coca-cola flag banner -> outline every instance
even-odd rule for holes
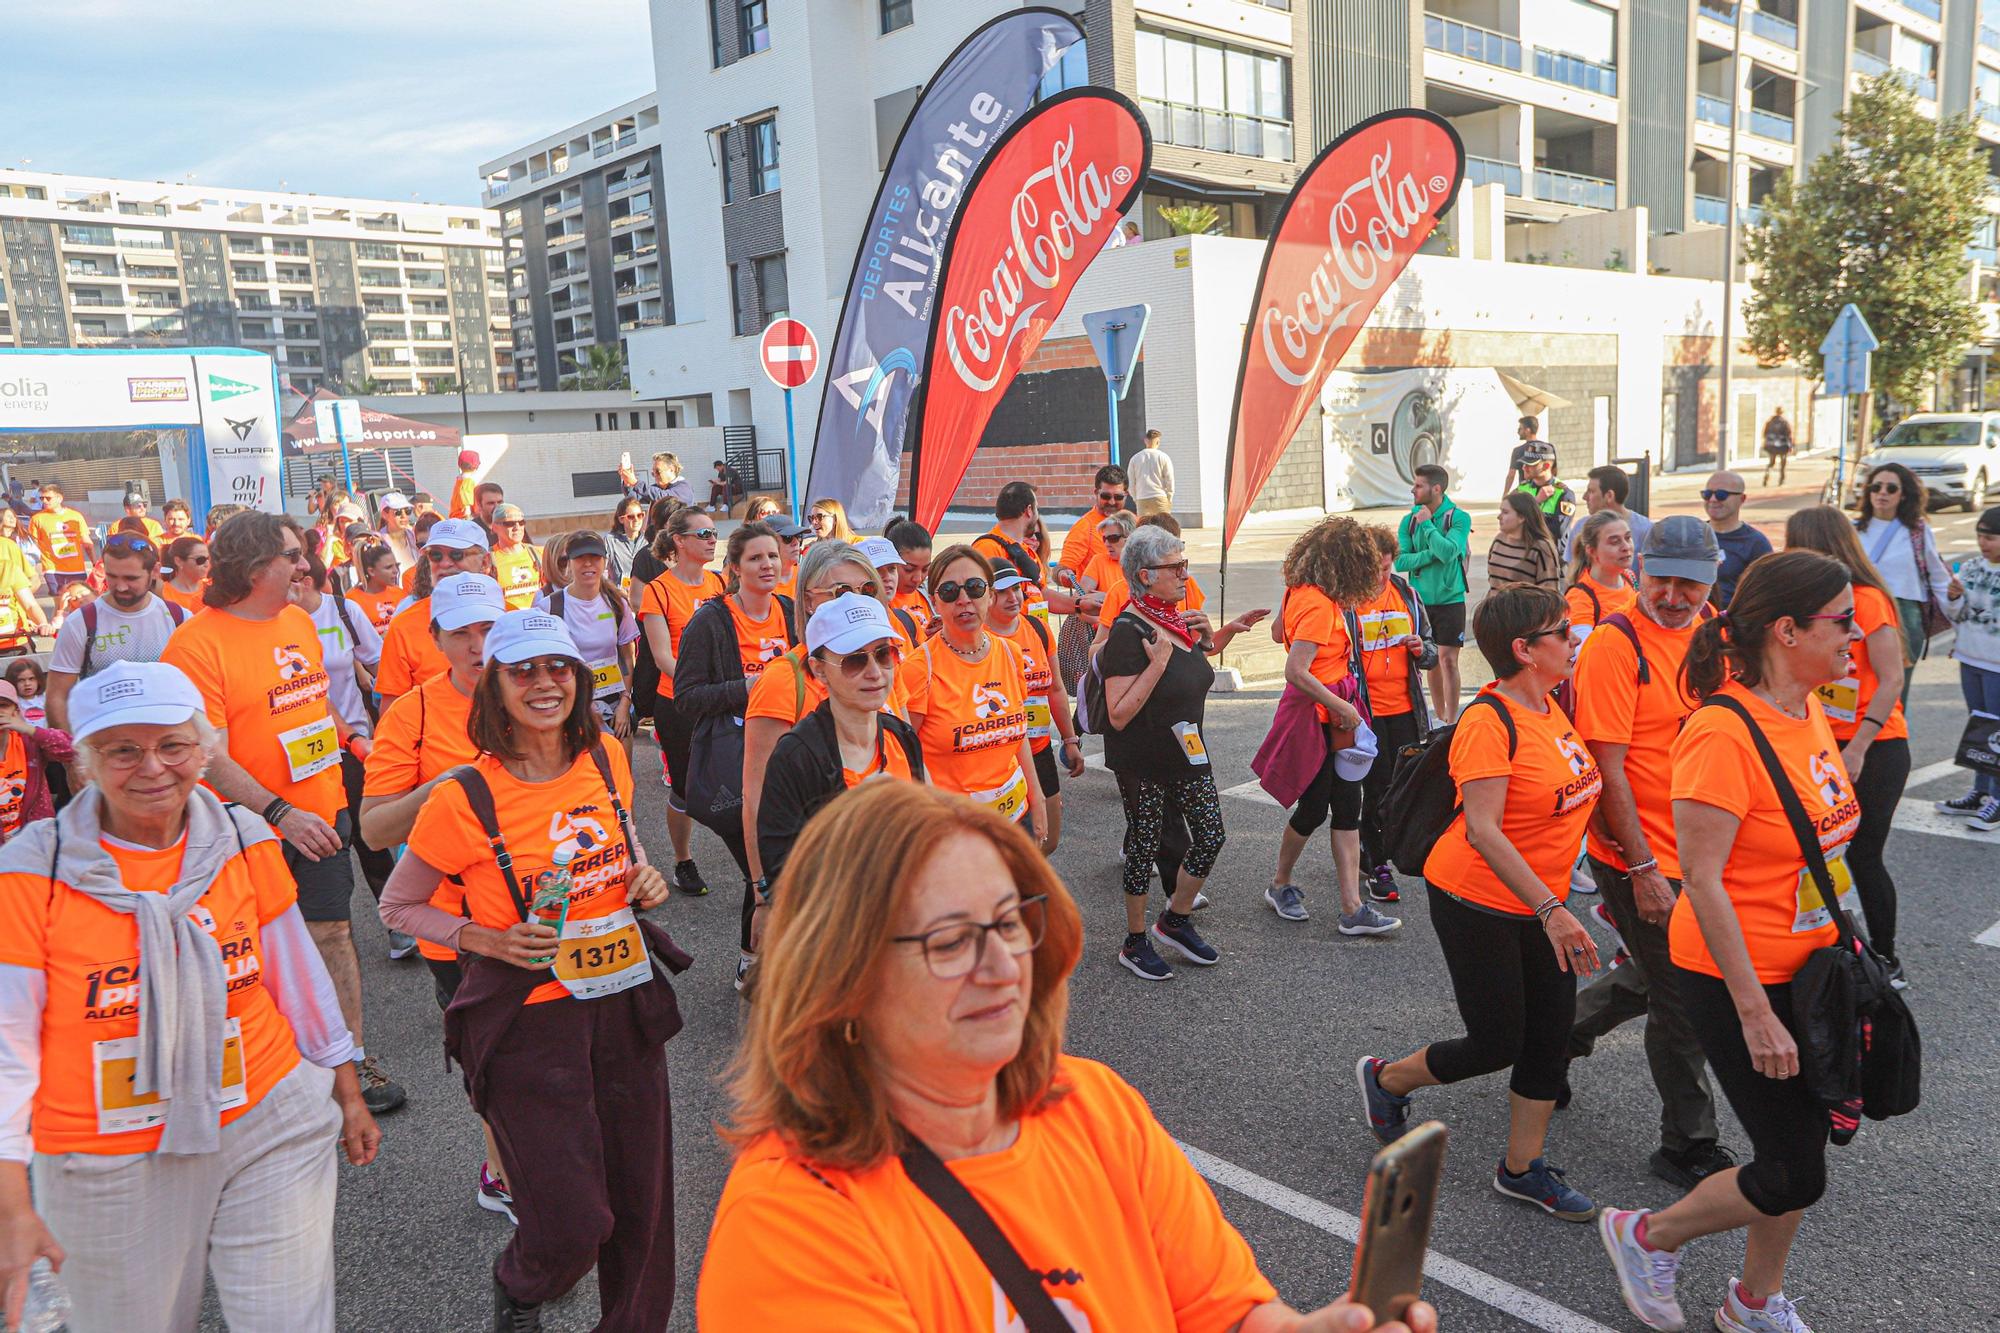
[[[946,251],[931,334],[930,372],[918,386],[911,502],[916,521],[935,530],[967,468],[985,428],[1011,381],[1060,313],[1079,277],[1112,236],[1148,175],[1151,137],[1135,104],[1107,88],[1081,87],[1056,95],[1019,120],[997,144],[970,183]]]
[[[1464,173],[1464,148],[1451,124],[1431,112],[1413,109],[1389,112],[1364,120],[1323,150],[1299,179],[1280,211],[1270,236],[1245,331],[1226,470],[1225,553],[1243,518],[1313,404],[1323,383],[1361,331],[1368,316],[1454,202]]]
[[[943,250],[971,176],[1005,131],[1030,107],[1042,78],[1083,35],[1072,17],[1053,9],[1031,7],[1007,12],[978,28],[946,59],[924,88],[892,151],[860,241],[836,332],[826,352],[827,384],[821,400],[805,496],[838,498],[859,530],[880,531],[895,500],[910,404],[916,385],[927,375],[931,317]]]

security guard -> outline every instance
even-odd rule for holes
[[[1522,474],[1524,479],[1516,489],[1528,493],[1541,510],[1551,539],[1559,553],[1565,549],[1568,528],[1578,508],[1575,492],[1555,477],[1556,452],[1549,443],[1537,440],[1523,446]]]

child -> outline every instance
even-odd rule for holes
[[[0,683],[0,844],[11,838],[23,824],[51,817],[56,809],[48,773],[74,757],[74,749],[68,733],[29,723],[21,706],[22,702],[12,684]]]
[[[2000,506],[1985,510],[1975,524],[1980,557],[1964,559],[1957,570],[1964,593],[1948,607],[1958,626],[1952,657],[1960,662],[1962,690],[1970,713],[2000,718]],[[2000,774],[1975,770],[1973,790],[1966,795],[1934,803],[1940,813],[1967,818],[1971,827],[1985,832],[2000,829]]]
[[[10,663],[5,670],[3,679],[15,689],[19,708],[24,718],[34,726],[39,727],[46,725],[46,710],[44,696],[46,676],[40,664],[32,658],[20,658]]]

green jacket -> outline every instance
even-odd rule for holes
[[[1409,575],[1416,592],[1426,605],[1461,603],[1466,600],[1471,524],[1469,516],[1445,496],[1434,516],[1428,515],[1421,505],[1416,507],[1399,523],[1398,538],[1399,553],[1393,568]]]

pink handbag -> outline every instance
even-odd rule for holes
[[[1295,805],[1323,768],[1328,751],[1324,725],[1318,719],[1315,702],[1287,683],[1277,705],[1271,726],[1250,765],[1264,790],[1284,808]]]

